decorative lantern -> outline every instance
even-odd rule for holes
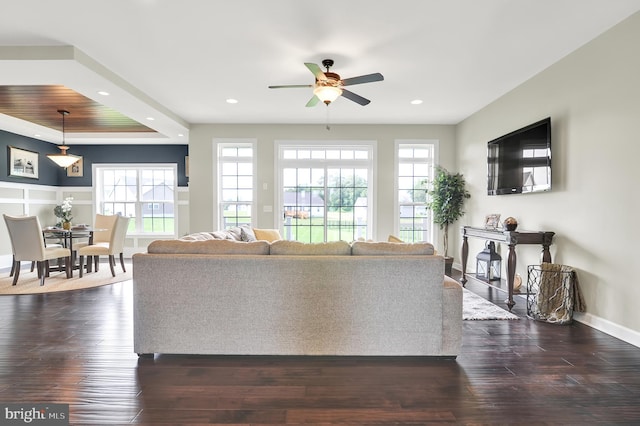
[[[485,249],[478,254],[477,256],[476,277],[486,281],[499,281],[501,278],[501,257],[495,250],[495,243],[491,241],[485,245]]]

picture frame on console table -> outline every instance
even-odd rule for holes
[[[500,224],[500,214],[490,214],[486,216],[485,221],[485,229],[490,230],[497,230]]]

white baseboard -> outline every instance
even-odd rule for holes
[[[584,313],[574,312],[573,319],[576,321],[589,326],[597,330],[612,336],[637,347],[640,347],[640,332],[628,328],[599,317],[589,313]],[[462,269],[461,264],[454,263],[453,268],[460,270]]]
[[[13,260],[13,256],[11,255],[0,255],[0,270],[7,269],[5,270],[9,271],[12,265]]]
[[[588,313],[584,313],[574,312],[573,317],[574,320],[589,326],[635,346],[640,348],[640,332],[628,328]]]

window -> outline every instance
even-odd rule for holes
[[[219,217],[219,229],[226,229],[244,224],[249,224],[253,223],[254,199],[254,143],[219,143],[218,147]]]
[[[353,142],[341,144],[326,142],[311,146],[307,145],[280,143],[278,152],[279,168],[279,185],[283,238],[302,242],[351,241],[361,238],[369,238],[371,233],[372,188],[374,142],[355,144]]]
[[[397,168],[397,203],[398,237],[407,242],[432,241],[433,237],[431,213],[426,206],[426,190],[433,177],[435,146],[435,142],[419,141],[396,142]]]
[[[128,165],[104,165],[96,166],[96,212],[107,215],[118,214],[130,217],[129,232],[140,234],[175,234],[176,230],[175,216],[177,171],[176,165],[143,165],[139,166],[126,164]]]

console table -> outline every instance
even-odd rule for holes
[[[521,244],[538,244],[542,245],[542,262],[551,263],[551,256],[549,247],[552,243],[554,232],[542,231],[518,231],[496,230],[466,226],[461,228],[463,238],[462,243],[462,277],[461,281],[464,287],[467,281],[466,274],[466,269],[468,257],[468,237],[476,238],[498,242],[507,243],[509,248],[507,267],[507,278],[508,298],[506,302],[510,311],[515,304],[513,297],[513,287],[515,275],[516,263],[516,245]]]

